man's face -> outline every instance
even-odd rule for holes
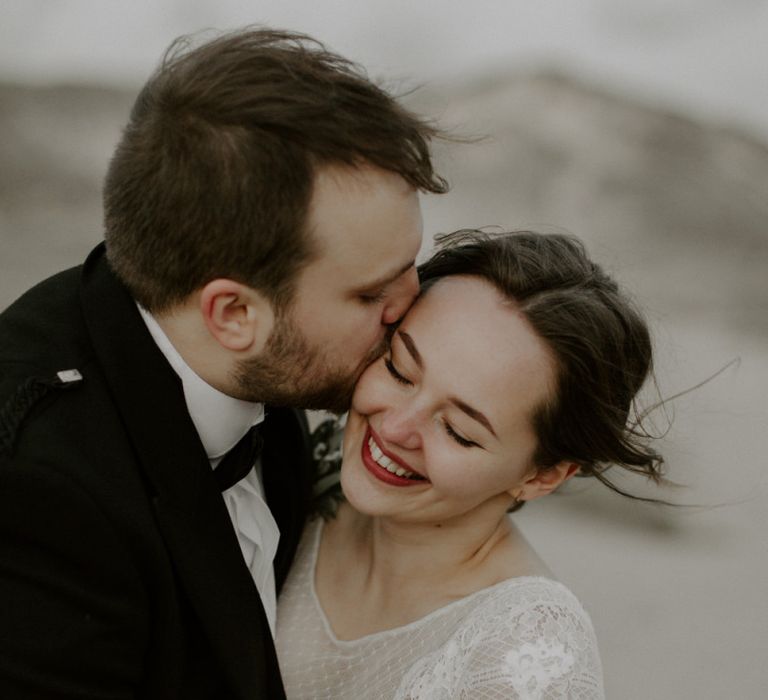
[[[256,397],[265,403],[342,412],[348,408],[355,383],[364,369],[384,351],[387,327],[401,318],[418,294],[418,281],[414,263],[422,240],[422,219],[416,190],[398,175],[372,166],[351,167],[325,166],[317,172],[308,214],[308,230],[318,256],[299,273],[293,300],[279,315],[266,349],[257,357],[245,361],[238,367],[238,381],[244,395]]]

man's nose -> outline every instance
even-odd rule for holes
[[[392,324],[400,320],[410,307],[418,294],[419,290],[419,285],[417,272],[415,266],[402,274],[390,287],[387,300],[382,311],[382,323],[386,325]]]

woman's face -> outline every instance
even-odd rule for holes
[[[489,508],[503,514],[534,471],[532,459],[537,443],[530,416],[549,396],[555,383],[551,353],[514,306],[504,302],[494,287],[476,277],[454,276],[438,281],[410,310],[393,336],[389,353],[367,368],[357,384],[345,434],[342,486],[349,501],[362,513],[392,517],[406,522],[443,522]]]

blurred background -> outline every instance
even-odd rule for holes
[[[42,277],[79,262],[101,237],[100,185],[106,166],[137,90],[174,36],[207,28],[228,29],[256,22],[308,32],[357,62],[416,109],[462,137],[483,137],[473,144],[437,146],[439,168],[452,184],[451,194],[423,199],[427,235],[462,227],[494,226],[571,232],[584,239],[593,255],[618,277],[646,310],[656,337],[659,392],[665,397],[691,387],[729,365],[722,374],[653,414],[671,477],[682,486],[660,491],[632,481],[620,481],[625,489],[697,506],[673,508],[627,501],[596,483],[578,481],[554,497],[528,506],[516,517],[529,538],[590,611],[600,640],[608,698],[765,698],[768,686],[764,659],[768,638],[768,231],[768,3],[761,0],[546,0],[542,2],[371,0],[181,1],[0,0],[0,309]]]

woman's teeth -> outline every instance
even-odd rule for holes
[[[422,479],[424,478],[398,465],[385,455],[375,442],[371,436],[368,442],[369,450],[374,460],[379,466],[396,475],[404,478],[417,479]]]

